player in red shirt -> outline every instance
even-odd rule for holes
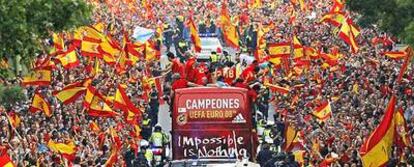
[[[173,74],[178,73],[183,77],[185,77],[185,68],[183,64],[181,63],[179,59],[177,59],[173,53],[169,52],[170,53],[167,53],[168,60],[172,63],[170,68],[171,68],[172,75]]]
[[[195,79],[190,77],[192,76],[188,76],[194,72],[196,62],[196,58],[191,55],[192,54],[187,53],[188,60],[187,61],[185,64],[185,73],[187,74],[186,78],[187,76],[187,80],[191,81],[195,81],[192,79]]]
[[[223,72],[224,80],[226,83],[230,85],[233,84],[233,83],[236,78],[236,69],[233,65],[235,64],[231,62],[227,62],[225,68],[223,68]]]

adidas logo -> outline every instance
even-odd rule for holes
[[[246,123],[246,121],[240,112],[233,120],[232,123]]]

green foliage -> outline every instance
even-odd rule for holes
[[[4,86],[0,85],[0,105],[4,106],[8,110],[12,108],[13,105],[26,99],[25,95],[23,92],[23,88],[19,86]]]
[[[347,4],[351,10],[356,12],[362,14],[362,16],[359,21],[360,25],[365,27],[374,24],[379,26],[383,31],[391,33],[397,36],[405,43],[414,46],[414,0],[348,0]]]
[[[59,32],[72,29],[79,26],[87,24],[91,15],[92,8],[83,0],[0,0],[0,58],[5,56],[10,57],[14,57],[19,54],[24,62],[30,62],[36,55],[42,51],[42,40],[49,38],[51,36],[51,32]]]

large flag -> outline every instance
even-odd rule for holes
[[[15,167],[15,166],[8,154],[5,152],[4,151],[3,155],[0,155],[0,166],[3,167]]]
[[[81,48],[80,46],[81,54],[82,56],[95,57],[102,57],[102,53],[100,51],[100,46],[101,40],[85,39],[84,38],[81,42]]]
[[[275,58],[288,58],[291,54],[291,43],[286,42],[284,43],[277,43],[269,44],[268,47],[270,59]]]
[[[342,26],[341,25],[346,18],[344,14],[339,12],[335,12],[333,13],[328,13],[324,15],[323,16],[321,20],[319,21],[322,22],[327,22],[331,24],[336,27]]]
[[[236,26],[231,23],[229,12],[227,8],[227,2],[223,2],[222,5],[221,13],[220,14],[221,28],[223,32],[225,43],[226,41],[226,44],[233,48],[239,49],[239,37]]]
[[[92,116],[101,117],[113,117],[118,114],[112,110],[110,106],[108,101],[92,86],[88,86],[86,90],[86,93],[84,103],[84,107],[87,108],[88,114]]]
[[[63,157],[70,161],[76,160],[75,159],[77,148],[74,142],[72,141],[71,141],[68,143],[62,143],[54,142],[53,140],[49,140],[48,145],[47,143],[48,148],[54,152],[61,154]]]
[[[58,55],[55,57],[61,64],[65,69],[70,69],[75,67],[79,65],[80,63],[77,57],[77,55],[75,49],[70,49],[68,51]]]
[[[409,130],[407,126],[406,121],[404,117],[404,113],[402,108],[400,108],[395,114],[394,118],[396,129],[396,133],[395,137],[396,137],[396,145],[402,148],[407,147],[411,147],[412,143],[408,130]]]
[[[51,73],[52,73],[50,69],[34,69],[34,72],[31,73],[27,76],[23,78],[22,85],[26,86],[27,85],[32,85],[45,86],[50,85],[51,79]]]
[[[392,149],[393,141],[395,133],[394,114],[396,102],[396,97],[393,95],[390,100],[382,120],[378,126],[371,134],[360,148],[360,154],[363,166],[367,167],[371,167],[384,166],[388,162],[390,157],[392,154]]]
[[[62,90],[58,91],[54,91],[53,94],[56,97],[64,104],[68,104],[73,102],[85,93],[86,88],[84,86],[82,82],[75,82],[64,87]]]
[[[358,52],[359,48],[356,39],[360,33],[360,30],[356,27],[353,24],[351,19],[345,19],[342,23],[339,33],[340,34],[338,34],[341,39],[350,46],[353,53],[354,53]]]
[[[141,111],[137,108],[134,105],[128,97],[126,93],[125,89],[123,85],[118,85],[118,88],[115,95],[114,102],[114,107],[122,110],[126,119],[126,122],[133,124],[136,124],[138,119],[141,117]]]
[[[304,55],[304,49],[302,45],[296,35],[294,35],[293,38],[293,50],[294,48],[293,55],[293,59],[298,59],[303,57]]]
[[[325,102],[320,106],[315,109],[316,110],[311,113],[319,120],[317,121],[322,121],[322,122],[327,120],[328,119],[329,119],[332,114],[331,106],[329,101],[328,101],[326,102]]]
[[[257,34],[257,47],[255,48],[255,52],[254,54],[255,58],[258,62],[262,62],[265,61],[265,56],[266,40],[264,36],[265,34],[263,27],[262,26],[258,29]]]
[[[190,17],[187,24],[189,28],[190,33],[192,42],[193,42],[195,49],[196,52],[200,52],[201,50],[201,41],[199,36],[198,33],[196,26],[196,24],[194,22],[192,17]]]
[[[31,106],[30,105],[29,111],[34,113],[35,112],[39,111],[43,111],[47,117],[49,117],[53,114],[52,113],[51,107],[48,101],[38,92],[37,91],[34,95]]]
[[[388,51],[390,52],[385,52],[384,55],[389,58],[399,60],[404,58],[408,55],[407,52],[403,51]]]
[[[290,123],[286,122],[285,127],[284,136],[285,138],[285,142],[283,146],[283,149],[287,152],[291,151],[294,147],[300,143],[299,140],[299,131],[297,131],[295,127]]]

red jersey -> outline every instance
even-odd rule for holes
[[[181,79],[183,78],[179,79],[173,82],[172,85],[172,90],[175,91],[176,89],[187,88],[188,86],[188,81],[185,79]]]
[[[185,65],[185,73],[189,74],[193,69],[193,66],[196,61],[197,60],[193,57],[189,58]]]
[[[237,68],[233,67],[231,68],[230,68],[224,71],[224,80],[227,84],[231,85],[236,78],[236,69]]]
[[[172,65],[171,69],[173,74],[176,73],[178,73],[182,76],[180,77],[185,77],[184,67],[182,63],[178,61],[180,60],[179,59],[175,59],[172,61]]]
[[[254,80],[255,80],[254,71],[254,67],[252,66],[250,66],[246,68],[241,74],[241,78],[244,79],[245,83],[248,83]]]

